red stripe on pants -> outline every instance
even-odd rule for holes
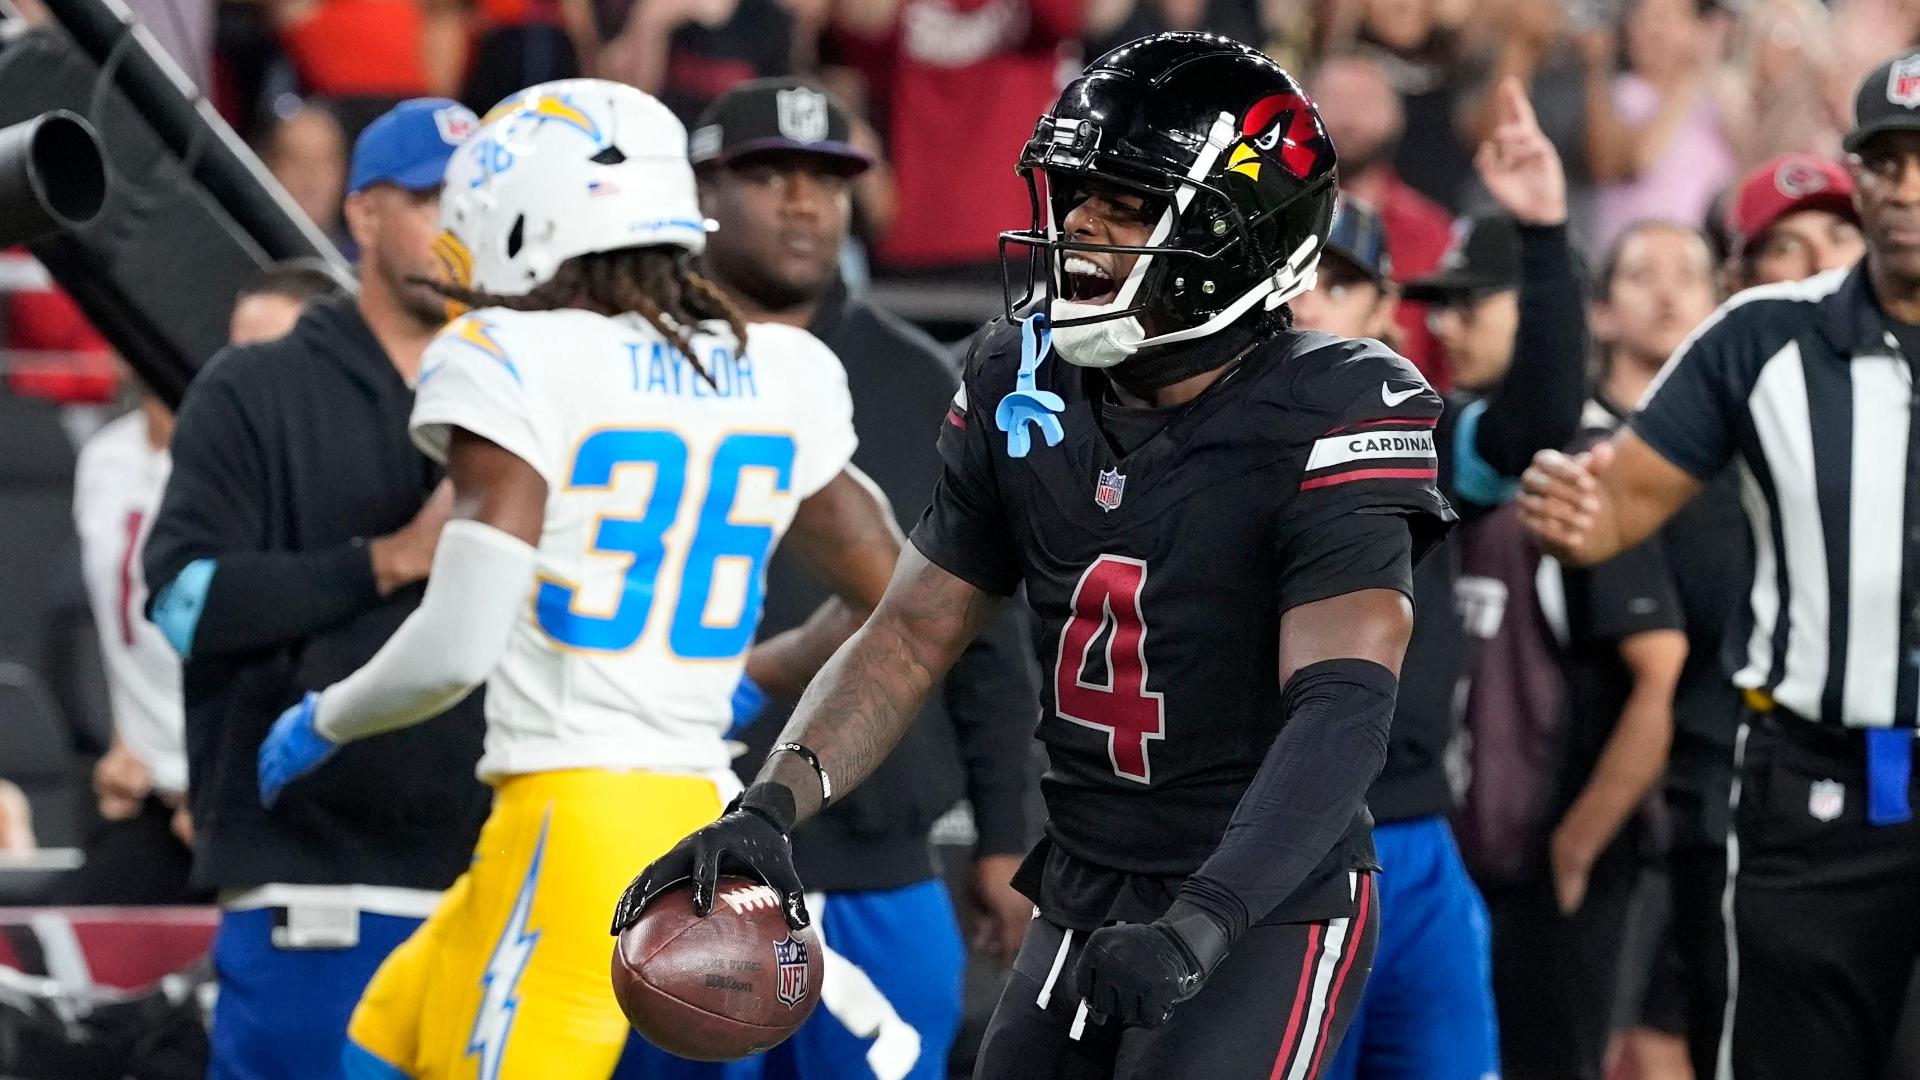
[[[1314,923],[1310,930],[1301,973],[1284,1039],[1270,1076],[1269,1080],[1279,1080],[1298,1041],[1312,978],[1317,962],[1321,937],[1326,927],[1326,923]]]
[[[1349,928],[1346,941],[1346,955],[1335,978],[1326,1003],[1320,1035],[1313,1062],[1307,1074],[1309,1080],[1318,1075],[1321,1059],[1327,1048],[1327,1037],[1340,997],[1344,982],[1352,966],[1367,926],[1372,888],[1372,874],[1360,874],[1359,902],[1356,914]]]

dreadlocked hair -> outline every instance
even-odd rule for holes
[[[692,269],[690,257],[678,249],[667,247],[638,247],[583,254],[564,260],[549,280],[522,295],[502,295],[437,281],[428,282],[441,296],[470,308],[494,307],[527,312],[583,308],[609,316],[636,312],[685,357],[703,380],[718,388],[696,354],[691,341],[692,331],[701,320],[724,321],[744,353],[747,337],[745,319],[737,307],[713,283]]]

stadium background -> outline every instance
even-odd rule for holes
[[[1471,168],[1472,148],[1491,122],[1487,91],[1499,77],[1519,76],[1568,170],[1575,240],[1591,260],[1647,209],[1704,230],[1724,254],[1724,192],[1743,171],[1780,153],[1805,150],[1837,161],[1855,84],[1879,62],[1920,40],[1920,4],[1909,0],[1067,0],[138,0],[131,12],[186,80],[178,101],[218,116],[236,137],[160,131],[134,77],[142,61],[80,45],[63,56],[48,43],[85,3],[0,2],[0,91],[14,93],[0,119],[19,120],[59,104],[87,117],[102,136],[108,177],[146,202],[108,207],[131,232],[154,232],[154,200],[202,208],[210,247],[288,255],[305,245],[350,262],[339,209],[351,139],[392,102],[425,94],[458,97],[480,111],[519,85],[583,72],[629,81],[659,96],[688,122],[725,88],[759,75],[804,74],[837,93],[863,119],[856,138],[883,163],[857,185],[855,238],[841,256],[851,286],[952,344],[1001,311],[995,233],[1026,223],[1026,198],[1011,165],[1034,120],[1073,70],[1108,47],[1156,29],[1206,28],[1259,45],[1322,94],[1315,77],[1327,57],[1357,60],[1328,111],[1349,185],[1363,176],[1387,218],[1398,278],[1415,278],[1438,265],[1455,219],[1488,206]],[[108,1055],[139,1031],[149,1049],[190,1037],[206,987],[191,978],[213,921],[210,911],[130,909],[59,913],[27,906],[73,862],[98,817],[89,774],[110,745],[112,723],[70,515],[76,447],[132,400],[123,358],[164,390],[206,359],[204,327],[224,327],[238,261],[197,282],[168,279],[179,238],[93,232],[92,263],[69,247],[12,248],[0,264],[0,774],[25,800],[0,797],[0,1029],[80,1042],[87,1008]],[[1448,381],[1422,311],[1403,304],[1400,345],[1438,385]],[[240,213],[211,162],[224,152],[259,181],[269,206]],[[934,835],[958,882],[972,835],[963,805]],[[992,964],[975,963],[968,977],[968,1022],[976,1031],[997,992]],[[236,243],[207,201],[248,223],[284,213],[272,243]],[[1641,142],[1627,167],[1598,145],[1621,124]],[[0,1038],[0,1074],[42,1075],[5,1056],[35,1042]],[[48,267],[77,292],[96,285],[83,312]],[[99,317],[117,302],[137,332]],[[64,69],[70,87],[34,75]]]

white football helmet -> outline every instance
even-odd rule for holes
[[[440,209],[441,233],[433,249],[452,283],[500,295],[522,295],[550,280],[562,262],[577,255],[634,247],[668,245],[698,254],[714,224],[700,213],[684,127],[663,104],[634,87],[606,80],[572,79],[540,84],[516,93],[493,108],[456,151],[447,168]]]

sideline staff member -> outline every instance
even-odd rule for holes
[[[1526,475],[1522,506],[1529,527],[1556,555],[1587,564],[1650,536],[1736,457],[1756,554],[1748,615],[1734,641],[1742,664],[1734,679],[1755,711],[1736,737],[1727,899],[1733,913],[1726,1026],[1718,1052],[1719,1075],[1749,1080],[1882,1076],[1920,944],[1920,828],[1911,815],[1914,737],[1920,706],[1920,432],[1914,432],[1914,361],[1920,361],[1920,98],[1910,85],[1920,54],[1912,51],[1870,74],[1855,96],[1855,127],[1845,140],[1868,255],[1850,271],[1746,291],[1709,320],[1662,374],[1629,432],[1579,458],[1543,452]]]
[[[409,279],[432,274],[440,177],[456,144],[476,124],[472,113],[448,100],[405,101],[367,128],[355,146],[345,218],[362,255],[358,299],[315,302],[283,339],[224,351],[196,377],[185,398],[173,442],[174,469],[143,559],[148,581],[157,584],[148,613],[182,657],[191,808],[197,829],[195,883],[220,890],[225,909],[213,956],[221,988],[212,1030],[212,1080],[292,1080],[337,1076],[348,1016],[371,974],[464,869],[488,801],[474,774],[482,734],[481,695],[473,695],[439,720],[345,749],[326,773],[288,793],[270,813],[259,802],[254,764],[261,739],[281,709],[355,670],[373,655],[416,605],[450,501],[437,468],[412,446],[407,427],[421,355],[446,310],[437,293]]]

